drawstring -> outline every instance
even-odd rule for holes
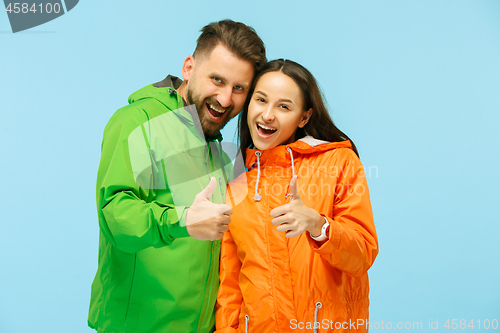
[[[248,326],[249,316],[247,315],[245,315],[245,333],[248,333]]]
[[[255,189],[255,193],[254,200],[257,202],[261,200],[262,198],[258,193],[258,189],[260,177],[260,159],[261,153],[260,151],[256,151],[255,153],[257,157],[258,171],[256,184]]]
[[[288,147],[287,150],[290,154],[291,158],[292,170],[292,177],[295,176],[294,161],[291,147]]]
[[[290,153],[292,169],[292,179],[295,175],[294,160],[292,151],[291,147],[287,147],[287,151]],[[285,198],[288,198],[290,195],[290,190],[288,186],[286,197],[285,195]]]
[[[322,303],[321,302],[317,302],[316,305],[314,317],[314,333],[317,333],[320,325],[317,319],[318,309],[322,307]]]

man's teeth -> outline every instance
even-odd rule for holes
[[[221,110],[209,103],[207,103],[210,108],[217,112],[222,114],[223,112],[224,114],[225,110]]]
[[[266,130],[276,131],[276,129],[274,128],[270,128],[266,126],[259,123],[258,122],[258,126]]]

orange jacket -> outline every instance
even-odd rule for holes
[[[349,141],[330,143],[307,137],[290,144],[263,151],[247,149],[247,165],[248,171],[229,184],[227,203],[238,203],[233,209],[229,231],[225,233],[221,245],[220,286],[216,308],[216,333],[245,332],[367,332],[369,287],[367,272],[379,251],[365,174],[361,162],[352,150]],[[307,232],[289,239],[271,223],[270,211],[288,202],[289,183],[293,174],[297,174],[299,194],[304,204],[327,218],[330,224],[328,240],[322,243],[315,242]],[[315,321],[319,328],[313,330]],[[256,196],[263,198],[256,202]],[[261,155],[258,162],[256,153]]]

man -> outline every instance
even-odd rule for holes
[[[214,306],[217,294],[218,284],[220,238],[229,227],[231,208],[223,204],[225,190],[231,163],[220,147],[221,136],[219,130],[242,109],[253,77],[259,66],[266,62],[264,45],[253,29],[241,23],[224,20],[204,26],[193,55],[186,58],[182,68],[183,81],[171,75],[159,83],[144,87],[130,96],[128,105],[115,113],[105,128],[97,182],[97,204],[100,230],[98,271],[93,282],[88,325],[101,333],[136,332],[152,333],[167,332],[212,332],[214,328]]]

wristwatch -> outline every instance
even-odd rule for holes
[[[328,238],[327,234],[327,230],[329,226],[329,223],[326,217],[324,216],[322,217],[325,219],[325,223],[323,225],[321,230],[321,234],[319,236],[315,237],[310,234],[311,238],[316,241],[323,241],[327,239]]]

